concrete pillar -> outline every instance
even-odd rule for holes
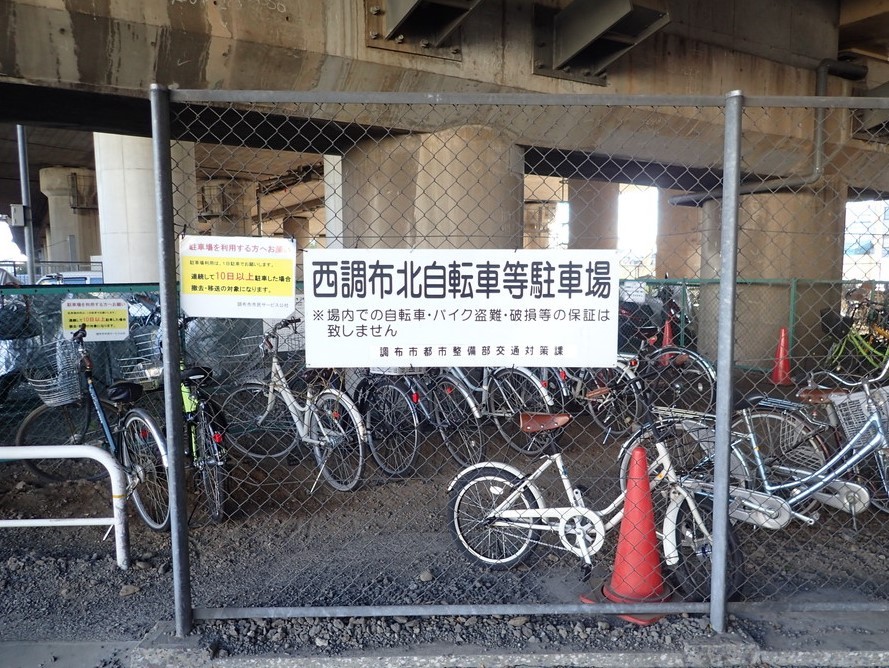
[[[110,283],[155,282],[159,280],[159,254],[152,139],[147,138],[94,133],[94,145],[100,216],[101,248],[105,281]],[[195,219],[195,194],[193,145],[174,142],[172,146],[174,227],[184,229],[186,222]]]
[[[792,356],[799,359],[823,353],[824,340],[820,327],[820,310],[838,305],[837,283],[842,279],[843,237],[846,196],[845,183],[826,182],[816,189],[798,192],[742,196],[739,214],[738,265],[739,284],[736,305],[736,360],[768,370],[772,365],[781,327],[790,327]],[[718,277],[721,205],[717,202],[709,202],[703,206],[702,243],[702,278]],[[718,310],[717,285],[702,289],[699,316],[699,347],[705,355],[716,357],[716,315]],[[745,279],[756,279],[757,283],[744,283]]]
[[[557,202],[526,202],[524,208],[524,234],[523,247],[529,249],[549,249],[554,230],[552,228],[555,218]]]
[[[48,204],[49,229],[46,234],[44,259],[53,262],[70,262],[89,263],[92,256],[100,254],[98,211],[94,208],[73,208],[71,204],[78,204],[72,197],[72,188],[78,187],[83,195],[94,190],[96,183],[96,173],[89,169],[69,167],[51,167],[41,169],[39,173],[40,187],[42,193],[47,196]]]
[[[342,162],[342,207],[346,247],[489,248],[521,248],[523,241],[523,163],[521,151],[507,138],[488,128],[476,126],[465,126],[429,134],[387,138],[379,141],[365,141],[347,153]]]
[[[620,184],[578,179],[568,179],[569,220],[569,240],[568,247],[574,249],[616,249],[618,244],[618,205]]]
[[[701,265],[701,208],[692,206],[676,206],[669,203],[669,198],[679,192],[670,190],[658,189],[658,225],[656,267],[656,277],[663,278],[666,274],[671,278],[698,278]]]

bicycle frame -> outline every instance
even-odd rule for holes
[[[488,410],[491,380],[496,369],[491,367],[482,367],[482,376],[479,384],[475,383],[463,367],[449,367],[445,370],[455,377],[469,390],[468,395],[471,401],[473,413],[476,419],[490,415]],[[516,371],[539,385],[541,380],[528,367],[511,367]],[[546,389],[545,393],[548,407],[554,404],[552,393]]]

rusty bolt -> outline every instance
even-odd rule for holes
[[[377,15],[381,14],[382,10],[379,6],[372,6],[369,8],[369,12],[373,15]]]
[[[543,69],[546,68],[546,64],[542,61],[536,61],[535,64],[535,68],[539,69]]]
[[[454,47],[450,49],[450,53],[453,55],[456,55],[460,53],[460,49],[456,47]]]
[[[420,41],[420,46],[423,48],[429,48],[431,44],[432,43],[428,40],[424,39]]]
[[[395,37],[395,42],[399,44],[403,43],[405,39],[403,35],[399,35]]]
[[[371,39],[377,39],[379,36],[379,32],[375,31],[370,31],[369,35]]]

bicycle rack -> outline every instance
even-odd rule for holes
[[[98,447],[89,445],[33,445],[29,446],[0,446],[0,460],[47,459],[69,459],[88,458],[97,461],[105,467],[108,471],[112,487],[112,517],[48,518],[36,518],[12,520],[4,519],[0,520],[0,528],[19,527],[82,526],[114,526],[115,534],[117,565],[122,569],[127,570],[130,564],[128,526],[125,505],[127,489],[127,481],[125,472],[110,453]]]

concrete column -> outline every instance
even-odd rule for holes
[[[678,192],[674,191],[658,189],[658,227],[656,265],[656,277],[663,278],[666,274],[671,278],[698,278],[701,264],[701,208],[691,206],[676,206],[669,203],[668,199]]]
[[[736,305],[736,357],[739,362],[769,369],[773,361],[781,327],[791,326],[791,355],[798,359],[823,353],[823,335],[820,328],[820,310],[838,305],[837,283],[842,279],[843,239],[846,196],[845,183],[826,182],[817,189],[800,192],[742,196],[739,214],[738,259],[739,284]],[[718,277],[721,203],[709,202],[703,206],[702,245],[702,278]],[[705,355],[715,357],[717,298],[717,285],[701,290],[699,345]],[[756,279],[758,284],[744,283],[745,279]],[[763,284],[757,279],[773,279],[771,283]]]
[[[344,157],[342,165],[342,207],[346,247],[489,248],[521,248],[523,241],[523,164],[521,151],[507,138],[488,128],[476,126],[464,126],[431,134],[389,138],[363,142]]]
[[[618,242],[618,205],[620,184],[578,179],[568,179],[569,220],[569,248],[584,249],[616,249]]]
[[[553,231],[552,226],[555,218],[557,202],[526,202],[524,209],[524,236],[523,247],[529,249],[546,249],[550,247],[551,236]]]
[[[96,186],[96,173],[89,169],[69,167],[51,167],[41,169],[39,175],[41,192],[48,197],[49,228],[46,234],[44,259],[53,262],[72,262],[89,263],[92,256],[100,254],[98,211],[94,208],[72,208],[72,188],[75,180],[80,183],[81,192],[90,191]]]
[[[152,140],[147,138],[94,133],[94,145],[100,214],[101,248],[105,281],[110,283],[155,282],[159,280],[158,238]],[[195,219],[195,194],[193,144],[172,144],[174,225],[179,229],[184,229],[186,222]]]

